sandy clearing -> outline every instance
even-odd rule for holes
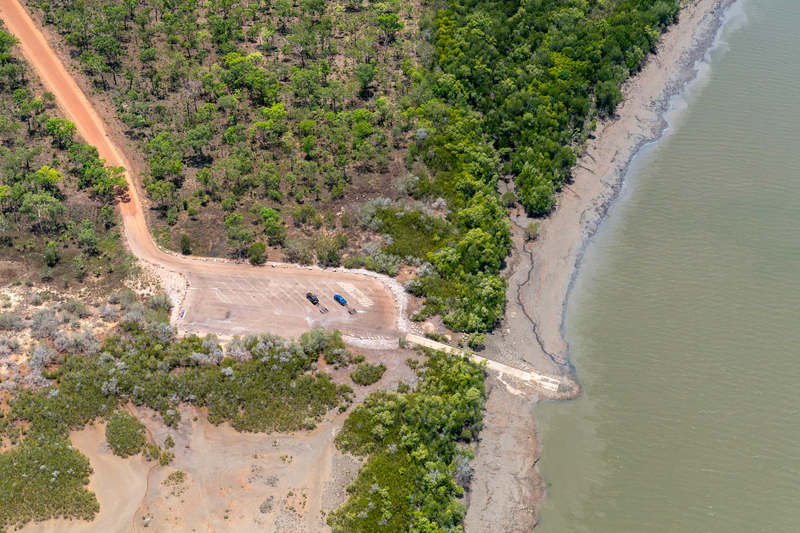
[[[211,425],[202,409],[182,408],[182,420],[177,429],[166,428],[155,411],[130,407],[131,412],[144,422],[154,441],[162,446],[167,435],[173,436],[175,459],[166,467],[147,461],[141,456],[123,459],[112,455],[105,442],[105,424],[99,424],[71,433],[70,438],[74,445],[89,458],[93,471],[88,488],[98,496],[100,511],[94,521],[89,522],[60,519],[28,524],[20,530],[26,533],[68,532],[73,533],[95,532],[122,533],[148,531],[216,531],[221,532],[292,531],[327,531],[325,514],[344,501],[344,488],[357,474],[360,462],[336,451],[333,440],[346,415],[336,415],[321,423],[314,431],[285,434],[238,433],[227,424]],[[186,473],[186,482],[178,484],[165,484],[166,476],[179,470]],[[265,501],[271,502],[265,513],[260,510]]]

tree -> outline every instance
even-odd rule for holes
[[[361,97],[368,95],[369,91],[369,84],[373,81],[375,74],[375,69],[373,63],[361,63],[356,69],[355,76],[361,86],[360,91]]]
[[[203,147],[208,146],[214,134],[213,130],[206,124],[201,124],[187,132],[184,141],[184,146],[191,147],[196,155],[203,156],[202,151]]]
[[[84,219],[81,226],[80,230],[78,231],[77,240],[85,249],[88,254],[92,254],[96,252],[96,247],[98,243],[98,239],[96,235],[94,227],[91,221]]]
[[[378,27],[384,32],[384,44],[385,48],[384,53],[385,58],[385,51],[390,41],[394,39],[396,33],[400,31],[404,28],[403,22],[399,20],[399,16],[395,13],[387,13],[389,14],[379,15],[377,18]]]
[[[59,118],[48,119],[46,123],[46,130],[48,134],[52,136],[62,149],[68,148],[73,142],[73,138],[77,131],[75,124],[73,122]]]
[[[265,253],[266,249],[266,245],[262,242],[255,242],[249,247],[248,254],[249,260],[251,264],[255,265],[259,265],[263,264],[266,260]]]
[[[279,214],[274,209],[268,208],[263,208],[260,213],[265,227],[265,233],[271,246],[283,245],[286,237],[286,228],[281,224]]]
[[[2,235],[2,240],[5,241],[7,236],[7,232],[11,229],[11,221],[2,213],[0,213],[0,232]]]
[[[46,263],[49,267],[53,267],[57,264],[60,259],[57,243],[50,241],[45,247],[44,251],[44,255]]]
[[[62,203],[47,192],[40,193],[29,193],[24,196],[21,209],[22,213],[27,213],[32,220],[36,220],[42,232],[44,228],[43,222],[46,220],[53,221],[55,217],[63,212],[64,208]]]
[[[182,234],[181,239],[181,251],[183,255],[190,255],[192,251],[191,248],[191,241],[189,236],[185,234]]]
[[[33,181],[37,189],[37,190],[46,189],[52,189],[54,184],[63,179],[62,173],[48,165],[44,165],[33,174]]]
[[[152,199],[160,204],[160,208],[165,208],[167,203],[171,198],[175,188],[173,184],[169,182],[161,180],[154,180],[144,188]]]
[[[224,224],[229,245],[233,247],[238,255],[241,255],[243,251],[253,240],[253,232],[245,228],[242,215],[237,213],[232,213],[226,217]]]

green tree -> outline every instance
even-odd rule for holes
[[[46,189],[51,190],[55,184],[63,179],[61,172],[53,168],[48,165],[44,165],[33,174],[33,181],[38,191],[39,190]]]
[[[286,228],[281,223],[278,212],[270,208],[263,208],[260,214],[265,227],[265,235],[267,236],[269,244],[273,246],[279,245],[283,245],[286,237]]]
[[[52,136],[62,149],[68,148],[73,142],[73,138],[77,131],[77,129],[74,123],[65,119],[57,118],[48,119],[46,123],[46,130],[48,134]]]
[[[185,234],[181,234],[181,251],[183,255],[190,255],[192,252],[191,245],[191,241],[189,236]]]
[[[85,251],[89,254],[95,253],[98,242],[94,227],[91,221],[84,219],[78,232],[77,238],[79,243],[84,247]]]
[[[149,196],[155,201],[159,203],[161,208],[165,208],[167,203],[172,197],[175,187],[172,183],[161,180],[154,180],[146,186],[145,189]]]
[[[251,264],[255,265],[259,265],[263,264],[266,260],[265,253],[266,249],[266,245],[262,242],[256,242],[249,246],[248,253],[248,257]]]
[[[225,230],[229,245],[234,249],[237,255],[241,255],[246,247],[254,240],[253,232],[247,229],[244,225],[243,216],[237,213],[232,213],[226,217],[224,224]]]
[[[24,195],[21,208],[22,212],[28,214],[31,219],[37,221],[40,231],[44,231],[44,222],[53,222],[57,216],[64,212],[64,208],[62,202],[46,192],[40,193],[29,193]]]

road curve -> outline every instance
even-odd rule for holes
[[[212,332],[227,335],[269,330],[280,335],[297,335],[317,325],[341,330],[352,335],[369,338],[396,338],[398,331],[398,303],[388,285],[390,280],[343,271],[336,272],[298,267],[278,268],[262,268],[239,264],[210,261],[168,254],[158,248],[148,230],[141,202],[129,170],[125,176],[129,184],[128,194],[119,207],[129,248],[137,258],[183,273],[194,292],[186,300],[187,318],[193,321],[177,325],[182,331]],[[55,96],[57,102],[68,118],[75,123],[78,133],[90,144],[97,148],[100,156],[110,165],[132,168],[123,150],[114,144],[106,132],[105,124],[18,0],[0,0],[0,15],[9,31],[19,39],[19,47],[29,64],[33,66],[43,83]],[[302,295],[308,290],[329,291],[339,292],[341,286],[354,287],[354,293],[364,296],[368,305],[358,310],[362,313],[356,316],[341,312],[322,314],[304,304]],[[269,293],[270,282],[277,289]]]

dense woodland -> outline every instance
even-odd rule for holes
[[[125,183],[119,168],[106,166],[95,148],[77,140],[75,125],[59,116],[52,94],[44,92],[15,47],[16,38],[3,30],[0,24],[0,255],[3,259],[20,261],[27,267],[28,281],[56,283],[61,290],[77,283],[113,287],[128,275],[133,261],[123,252],[113,204],[116,194],[123,191]]]
[[[391,177],[406,167],[403,156],[412,123],[398,109],[398,103],[412,86],[416,53],[413,41],[408,39],[420,9],[399,0],[364,3],[352,0],[336,4],[322,0],[226,1],[197,2],[193,0],[116,2],[103,0],[57,4],[36,0],[44,23],[55,25],[83,73],[91,78],[96,93],[111,98],[129,137],[148,160],[142,181],[156,211],[152,221],[163,244],[176,248],[185,233],[183,249],[199,255],[243,255],[255,241],[277,246],[285,244],[286,224],[320,232],[323,223],[332,237],[343,224],[338,218],[360,195],[376,195],[391,188]],[[331,247],[297,231],[301,242],[294,243],[302,260],[304,250]],[[294,215],[300,206],[307,206],[302,214]],[[347,243],[340,239],[335,252]]]

